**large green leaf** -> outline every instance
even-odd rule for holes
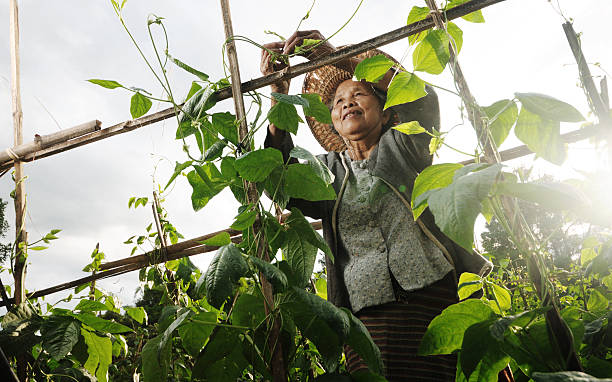
[[[545,119],[556,121],[575,122],[579,122],[584,120],[584,118],[579,111],[572,106],[551,96],[537,93],[515,93],[515,95],[526,109],[533,113],[538,115]]]
[[[234,166],[241,176],[248,181],[255,182],[260,182],[267,178],[270,173],[277,167],[283,165],[283,158],[282,154],[279,150],[272,148],[265,148],[249,152],[235,160]]]
[[[176,162],[174,171],[172,175],[164,188],[164,190],[168,188],[171,183],[172,185],[172,183],[181,172],[190,166],[191,166],[192,162],[193,161],[185,161],[187,162],[179,163],[181,162]]]
[[[508,365],[510,358],[500,348],[500,343],[492,338],[489,327],[494,319],[473,324],[465,331],[458,360],[461,366],[461,370],[468,381],[497,382],[498,373]]]
[[[381,54],[372,57],[366,58],[359,63],[355,69],[354,74],[357,80],[362,80],[364,79],[369,82],[375,83],[382,79],[389,69],[395,65],[394,61]]]
[[[413,63],[415,71],[423,71],[432,74],[438,74],[442,73],[450,58],[449,45],[449,38],[445,31],[441,30],[429,30],[424,38],[415,49],[413,53]]]
[[[219,133],[228,140],[235,145],[238,145],[238,131],[236,123],[236,117],[232,114],[228,112],[222,113],[214,113],[212,116],[212,128]]]
[[[171,324],[167,327],[161,335],[160,343],[159,341],[158,346],[158,351],[162,352],[166,346],[168,342],[171,342],[172,337],[175,330],[187,319],[195,314],[192,310],[186,308],[182,308],[179,312],[180,313],[177,318],[173,320]]]
[[[350,332],[351,324],[349,319],[343,311],[329,302],[313,294],[308,293],[301,288],[291,287],[290,292],[286,302],[281,305],[281,309],[289,313],[291,317],[304,336],[314,343],[324,360],[325,365],[328,371],[333,371],[339,360],[342,350],[342,345]]]
[[[142,307],[125,307],[125,310],[128,316],[135,320],[137,322],[141,324],[147,324],[148,318],[146,310]]]
[[[554,211],[564,211],[571,210],[578,211],[581,209],[590,207],[590,201],[578,188],[566,183],[511,183],[505,182],[498,184],[496,191],[501,194],[512,196],[532,202],[537,203],[546,209]]]
[[[353,350],[357,352],[366,363],[372,372],[378,374],[383,374],[383,365],[379,348],[377,347],[372,338],[365,325],[346,308],[341,308],[349,319],[350,323],[350,330],[346,342]]]
[[[455,49],[458,54],[461,50],[463,43],[463,32],[456,24],[452,22],[448,22],[447,27],[447,31],[450,36],[449,41]]]
[[[609,304],[608,300],[601,292],[596,289],[592,289],[590,293],[589,297],[587,301],[587,309],[591,312],[603,312],[607,310]]]
[[[219,248],[211,262],[205,276],[205,282],[207,294],[207,302],[218,310],[222,305],[232,294],[234,285],[248,272],[248,266],[240,250],[234,244],[230,244]]]
[[[415,101],[427,95],[425,88],[425,82],[413,73],[403,72],[399,72],[393,79],[389,85],[387,95],[387,100],[384,106],[384,109],[397,105]]]
[[[168,379],[168,372],[170,364],[171,350],[171,342],[166,342],[166,344],[161,350],[159,347],[163,335],[159,335],[147,341],[142,350],[141,356],[142,358],[142,371],[145,382],[166,382]]]
[[[300,95],[291,95],[280,93],[273,92],[272,91],[271,96],[280,102],[307,107],[309,106],[309,101],[305,98]]]
[[[197,356],[207,341],[214,328],[216,327],[217,319],[217,314],[213,312],[202,312],[190,317],[177,328],[184,348],[193,356]]]
[[[461,349],[465,331],[471,326],[477,323],[490,320],[496,316],[493,311],[484,301],[473,299],[468,300],[452,305],[447,308],[438,316],[431,321],[421,343],[419,350],[420,355],[450,354],[455,351]]]
[[[133,119],[137,118],[142,116],[147,113],[150,109],[152,105],[151,100],[147,97],[138,92],[137,92],[131,97],[130,112]]]
[[[483,287],[483,283],[482,278],[478,275],[473,273],[467,272],[463,272],[460,276],[458,283],[458,295],[461,301],[469,297],[474,293],[482,289]]]
[[[516,315],[502,317],[492,323],[489,329],[493,338],[499,341],[503,341],[507,333],[508,335],[508,329],[511,328],[515,331],[527,329],[530,324],[539,316],[551,308],[552,307],[543,307],[532,310],[522,312]]]
[[[430,11],[428,7],[423,7],[413,6],[410,11],[407,20],[407,25],[423,20],[428,16]],[[417,42],[421,41],[426,35],[426,31],[415,34],[408,37],[410,46]]]
[[[334,175],[325,164],[324,164],[317,158],[307,150],[296,145],[290,152],[290,156],[298,159],[307,160],[309,164],[317,174],[325,183],[329,184],[333,183],[334,179]]]
[[[531,375],[532,379],[536,382],[612,382],[612,378],[597,378],[582,372],[572,371],[564,371],[562,372],[546,373],[536,372]]]
[[[242,343],[239,336],[240,332],[238,329],[223,327],[218,327],[213,332],[208,342],[196,360],[192,370],[192,378],[198,380],[203,379],[209,381],[236,381],[244,369],[248,364],[242,353]]]
[[[230,227],[230,228],[241,231],[245,230],[253,225],[257,217],[258,210],[246,208],[236,216],[234,221]]]
[[[264,276],[272,285],[275,293],[284,291],[288,285],[288,281],[286,275],[276,266],[266,261],[253,256],[249,256],[249,259],[253,264]]]
[[[317,94],[309,93],[301,94],[301,96],[307,100],[308,100],[309,106],[303,106],[303,111],[306,116],[314,117],[318,122],[329,124],[332,124],[331,114],[329,108],[322,102],[321,97]]]
[[[200,89],[190,96],[183,106],[181,107],[181,111],[177,118],[179,125],[184,122],[198,119],[205,114],[204,112],[214,106],[216,102],[212,87],[206,87]]]
[[[285,209],[290,199],[290,198],[286,191],[286,170],[285,166],[279,166],[272,171],[266,179],[262,183],[263,189],[267,192],[268,197],[270,197],[274,202],[278,204],[281,209]],[[258,184],[258,189],[262,188]]]
[[[412,193],[411,202],[415,221],[427,207],[427,198],[418,198],[422,195],[431,190],[442,188],[446,187],[452,183],[453,177],[456,171],[464,166],[463,165],[454,163],[443,163],[430,166],[424,169],[417,177],[415,181]]]
[[[42,340],[42,346],[44,350],[48,352],[51,357],[58,361],[67,355],[78,341],[80,332],[80,323],[71,317],[59,316],[50,316],[44,323],[41,328]]]
[[[327,184],[313,169],[309,164],[294,163],[288,166],[286,174],[286,183],[285,190],[289,196],[310,201],[329,200],[335,200],[336,194],[331,184]]]
[[[496,178],[501,171],[502,165],[496,164],[483,169],[465,173],[458,177],[456,172],[454,181],[447,187],[433,191],[428,198],[428,204],[435,218],[436,223],[445,234],[467,250],[471,250],[473,241],[475,221],[482,208],[481,203],[488,194]],[[481,166],[472,164],[460,170],[467,170],[477,168]]]
[[[213,163],[200,166],[193,164],[194,170],[187,174],[187,178],[192,188],[192,206],[195,212],[204,207],[212,197],[219,193],[227,184],[227,183],[219,171]]]
[[[255,329],[260,327],[264,323],[266,318],[265,303],[263,296],[259,295],[241,294],[237,300],[232,311],[231,320],[232,324]]]
[[[107,381],[108,368],[112,361],[112,344],[110,338],[106,337],[101,337],[90,331],[84,328],[81,328],[81,333],[87,346],[88,352],[88,356],[87,360],[83,366],[91,373],[95,375],[98,381],[103,382]]]
[[[134,332],[131,328],[116,322],[107,320],[87,312],[83,312],[78,314],[72,313],[70,315],[85,324],[94,329],[103,333],[119,333]]]
[[[74,309],[75,310],[82,311],[86,311],[90,312],[95,311],[102,311],[110,309],[104,304],[98,301],[86,299],[82,299],[77,305]]]
[[[297,133],[299,123],[303,121],[297,112],[296,107],[292,104],[281,102],[279,102],[271,108],[268,114],[269,121],[277,127],[281,129],[289,132],[295,134]]]
[[[500,146],[504,141],[517,120],[518,116],[518,108],[515,102],[511,100],[500,100],[487,107],[484,107],[483,110],[490,121],[494,118],[496,119],[489,123],[489,127],[493,140],[497,146]]]

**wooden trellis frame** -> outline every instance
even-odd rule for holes
[[[175,112],[173,107],[156,113],[119,123],[100,130],[100,121],[93,121],[70,129],[74,134],[65,134],[62,139],[47,136],[47,142],[52,142],[45,146],[40,145],[41,139],[37,138],[32,142],[25,145],[18,144],[5,150],[10,159],[6,160],[4,155],[0,153],[0,176],[4,175],[10,168],[19,166],[23,162],[29,162],[50,156],[117,135],[125,133],[173,117]],[[138,256],[130,257],[102,264],[98,273],[28,294],[26,298],[36,298],[70,289],[89,282],[115,276],[171,260],[213,251],[220,247],[204,245],[201,242],[222,232],[228,232],[235,243],[241,240],[241,232],[227,229],[188,240],[166,247],[164,251],[154,250]],[[435,23],[431,15],[425,19],[394,30],[354,45],[350,45],[318,59],[293,66],[281,71],[240,84],[240,92],[236,91],[234,98],[241,97],[243,93],[261,88],[284,79],[290,79],[322,67],[399,40],[434,27]],[[505,0],[473,0],[445,12],[446,19],[452,20]],[[610,128],[608,124],[598,124],[561,135],[565,143],[572,143],[602,134]],[[506,161],[534,153],[523,145],[499,152],[501,159]],[[217,91],[213,96],[219,101],[232,97],[234,92],[229,87]],[[0,306],[9,306],[15,303],[15,298],[5,298],[0,302]],[[321,221],[311,223],[315,229],[321,229]],[[607,95],[594,93],[603,100],[607,100]],[[469,160],[460,163],[467,164],[474,162]]]

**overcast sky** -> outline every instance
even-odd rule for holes
[[[127,201],[132,196],[150,196],[156,182],[165,184],[176,162],[186,160],[179,142],[174,140],[176,124],[172,119],[25,165],[28,211],[27,230],[32,241],[54,228],[62,229],[60,237],[47,251],[31,253],[26,285],[32,291],[84,276],[82,269],[97,242],[109,261],[128,256],[131,247],[121,243],[130,236],[141,233],[152,220],[150,207],[127,210]],[[47,134],[95,119],[101,120],[104,128],[129,118],[129,92],[120,90],[107,90],[84,81],[91,78],[109,79],[148,90],[161,97],[160,89],[122,28],[108,0],[80,0],[44,1],[20,0],[21,57],[21,86],[24,120],[24,141],[31,141],[35,133]],[[464,31],[464,44],[460,60],[471,89],[482,106],[511,96],[515,92],[538,92],[552,95],[572,104],[588,116],[588,107],[578,81],[576,66],[561,26],[563,20],[547,0],[508,0],[484,10],[486,24],[457,23]],[[152,52],[146,31],[147,16],[151,13],[164,17],[169,36],[171,54],[218,79],[223,75],[221,49],[224,38],[218,1],[173,0],[129,0],[124,11],[127,24],[148,55]],[[290,36],[312,1],[257,1],[231,0],[234,32],[262,43],[275,40],[265,30]],[[238,206],[229,193],[221,193],[201,211],[194,213],[191,207],[189,186],[183,177],[166,197],[170,219],[187,239],[230,226]],[[612,52],[609,45],[609,17],[612,13],[612,3],[604,0],[559,0],[560,9],[575,20],[575,29],[582,34],[583,49],[588,61],[608,70],[612,69]],[[335,45],[356,43],[405,25],[410,8],[415,5],[423,6],[424,1],[365,0],[357,15],[331,42]],[[0,7],[0,19],[6,33],[0,33],[0,132],[0,147],[10,147],[13,143],[9,78],[9,6],[7,2]],[[358,4],[357,0],[318,1],[301,29],[318,29],[326,36],[336,31],[350,16]],[[573,176],[572,169],[588,169],[597,165],[583,159],[593,157],[591,147],[584,143],[572,146],[570,161],[562,168],[542,166],[560,176]],[[127,304],[132,302],[139,281],[136,272],[100,282],[100,286],[117,295]],[[237,47],[243,81],[259,76],[259,49],[246,43],[239,43]],[[461,123],[458,98],[440,91],[443,131]],[[454,128],[447,143],[472,151],[474,135],[468,125]],[[169,66],[169,74],[176,94],[186,94],[192,78],[175,67]],[[298,135],[298,144],[316,153],[322,151],[303,125]],[[400,59],[409,45],[401,40],[382,49]],[[13,186],[9,175],[0,178],[0,198],[6,201]],[[449,88],[454,86],[446,70],[441,76],[422,76],[436,84]],[[14,212],[10,204],[7,217],[11,226],[10,236],[0,240],[6,242],[14,236]],[[204,270],[212,254],[191,257]],[[463,159],[444,150],[437,163]],[[224,100],[215,108],[219,111],[233,111],[233,103]],[[300,93],[302,77],[293,80],[291,93]],[[6,272],[1,275],[4,284],[12,285],[12,278]],[[518,143],[510,138],[502,148],[510,148]],[[151,112],[168,107],[154,102]],[[563,125],[563,132],[575,129],[577,125]],[[62,294],[48,296],[47,301],[55,302]],[[602,70],[592,66],[594,75],[603,75]],[[261,133],[256,143],[263,144]]]

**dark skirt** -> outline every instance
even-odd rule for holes
[[[417,356],[418,349],[427,327],[433,318],[441,313],[443,309],[454,303],[458,302],[457,291],[452,271],[441,280],[429,286],[419,290],[407,292],[396,286],[396,295],[398,301],[376,306],[364,308],[355,314],[365,325],[374,341],[380,350],[385,369],[385,376],[389,382],[410,381],[454,381],[456,372],[456,355],[422,356]],[[345,350],[348,371],[352,373],[361,370],[368,370],[367,366],[358,354],[347,346]]]

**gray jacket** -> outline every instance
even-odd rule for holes
[[[431,164],[432,158],[429,154],[428,147],[430,136],[426,134],[408,135],[389,129],[382,134],[378,144],[371,153],[368,162],[368,167],[372,175],[382,179],[400,198],[408,209],[414,182],[419,172]],[[348,174],[340,154],[335,151],[317,157],[336,175],[333,186],[338,196],[336,200],[314,202],[298,199],[291,199],[289,207],[298,207],[304,215],[322,220],[323,234],[335,257],[335,262],[326,257],[327,277],[327,292],[328,300],[338,306],[351,308],[348,294],[343,277],[343,271],[350,258],[346,250],[338,239],[337,232],[337,210],[348,178]],[[492,270],[492,264],[479,254],[468,252],[443,234],[436,225],[432,213],[427,209],[417,221],[426,235],[440,247],[449,261],[454,266],[457,276],[463,272],[471,272],[484,276]],[[289,160],[289,153],[294,146],[288,133],[280,149],[286,161]],[[264,145],[270,147],[268,136]]]

